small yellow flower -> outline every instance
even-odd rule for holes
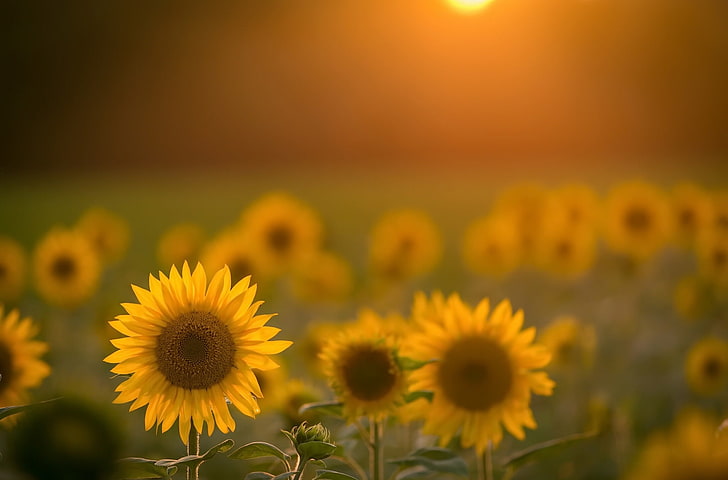
[[[699,395],[711,396],[723,391],[728,383],[728,343],[718,338],[708,337],[698,342],[691,347],[686,357],[685,368],[686,379],[690,388]]]
[[[341,257],[331,252],[321,251],[316,253],[294,270],[292,277],[292,287],[294,295],[301,300],[311,302],[335,302],[347,299],[351,293],[353,285],[353,274],[350,265]]]
[[[681,317],[687,320],[694,320],[705,316],[712,306],[712,298],[705,282],[701,277],[695,276],[685,276],[677,284],[674,290],[673,299],[673,305],[675,309]]]
[[[227,265],[230,270],[232,281],[236,282],[249,275],[260,281],[262,276],[262,267],[258,258],[251,250],[244,233],[237,229],[229,229],[217,235],[210,241],[203,246],[200,256],[200,263],[209,271],[216,271]]]
[[[547,211],[545,215],[548,224],[556,216],[561,217],[566,225],[570,227],[592,229],[596,227],[601,213],[599,199],[595,191],[587,185],[574,183],[563,186],[551,192],[549,200],[546,204]]]
[[[715,217],[712,200],[709,194],[695,184],[683,183],[675,187],[672,193],[672,206],[674,221],[676,242],[683,247],[691,247],[701,232],[711,227]]]
[[[180,223],[171,227],[164,232],[159,240],[157,247],[157,257],[159,264],[164,266],[175,265],[181,265],[186,261],[190,264],[196,264],[199,259],[199,255],[205,240],[205,233],[202,227],[194,223]]]
[[[585,324],[571,316],[560,316],[545,327],[538,341],[549,350],[552,356],[551,365],[558,367],[566,367],[590,365],[592,361],[596,343],[595,329],[590,325]]]
[[[698,262],[698,269],[699,273],[703,278],[720,287],[728,287],[728,234],[718,234],[712,231],[699,236],[696,246],[696,254]]]
[[[105,209],[96,207],[86,211],[79,220],[76,227],[83,235],[87,237],[98,256],[101,261],[108,264],[119,260],[126,251],[129,243],[129,227],[126,221],[117,215]]]
[[[337,322],[316,320],[307,324],[306,329],[301,339],[297,343],[296,351],[311,374],[318,376],[323,375],[323,363],[321,359],[321,353],[325,344],[340,333],[342,329],[342,324]]]
[[[496,217],[490,216],[477,219],[469,225],[464,235],[462,249],[464,262],[468,269],[477,274],[491,275],[501,277],[510,273],[518,267],[521,259],[521,249],[520,238],[517,227],[512,217],[500,215]]]
[[[50,303],[68,308],[77,306],[92,296],[96,291],[100,274],[100,265],[97,253],[87,238],[78,232],[56,228],[50,231],[38,244],[34,253],[34,268],[36,288],[42,297]]]
[[[27,266],[27,260],[25,251],[21,245],[16,241],[9,237],[0,236],[0,302],[11,302],[17,300],[23,292],[26,284]]]
[[[546,213],[547,215],[548,193],[544,187],[535,183],[524,183],[513,185],[500,194],[495,203],[493,214],[509,216],[513,219],[517,234],[521,261],[525,263],[530,263],[534,260],[535,250],[538,244],[543,225],[547,222]]]
[[[596,233],[592,227],[585,225],[571,225],[565,222],[554,222],[544,229],[542,237],[535,250],[536,264],[541,268],[554,275],[567,278],[575,278],[581,276],[591,269],[595,261],[597,252],[597,244]]]
[[[711,230],[713,230],[720,235],[728,235],[728,190],[722,190],[712,195],[713,222]]]

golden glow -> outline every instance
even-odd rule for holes
[[[455,8],[460,11],[468,13],[473,13],[483,8],[493,1],[491,0],[448,0],[449,3]]]

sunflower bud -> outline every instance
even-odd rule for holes
[[[322,424],[308,425],[305,421],[298,425],[293,427],[290,432],[283,432],[288,436],[299,455],[307,459],[317,460],[321,460],[332,455],[337,445],[330,443],[330,432]]]

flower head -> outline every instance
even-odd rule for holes
[[[2,236],[0,239],[0,302],[8,302],[15,301],[22,293],[26,283],[26,277],[27,263],[26,254],[22,246],[16,241],[11,238]]]

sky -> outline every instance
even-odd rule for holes
[[[728,3],[724,0],[496,0],[476,14],[464,15],[442,0],[286,0],[142,2],[85,0],[66,2],[3,2],[0,30],[3,63],[0,152],[5,174],[188,169],[193,170],[348,165],[454,168],[519,161],[525,168],[544,159],[564,165],[579,165],[587,161],[628,162],[639,159],[722,166],[728,149]]]

